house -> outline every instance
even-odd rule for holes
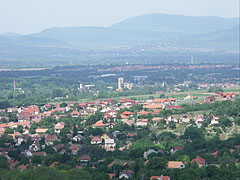
[[[58,152],[62,149],[64,148],[64,144],[59,144],[57,145],[56,145],[52,148],[57,152]]]
[[[185,164],[183,162],[179,161],[168,161],[167,167],[170,168],[175,168],[180,169],[185,168]]]
[[[40,151],[33,153],[33,156],[46,156],[47,155],[46,152],[38,152]]]
[[[162,119],[162,117],[153,117],[152,120],[154,122],[160,122]]]
[[[91,143],[92,144],[101,144],[102,143],[102,139],[100,137],[96,136],[92,138]]]
[[[180,106],[169,106],[168,109],[172,110],[176,109],[174,110],[182,110],[184,108]]]
[[[72,113],[71,111],[71,116],[75,118],[75,117],[79,117],[81,114],[81,113],[77,111],[73,111]]]
[[[134,113],[133,112],[125,111],[124,112],[120,114],[121,119],[128,119],[134,116]]]
[[[137,133],[132,133],[130,132],[126,135],[128,138],[132,138],[137,136]]]
[[[33,144],[29,146],[29,150],[32,151],[34,151],[35,152],[40,150],[40,143],[36,142],[34,143]]]
[[[170,152],[172,153],[170,154],[173,154],[177,152],[178,151],[182,150],[184,148],[180,146],[176,146],[178,147],[173,147]]]
[[[47,135],[46,140],[45,138],[45,143],[48,145],[52,145],[54,141],[57,141],[58,139],[59,138],[55,135]]]
[[[22,142],[28,143],[27,142],[30,137],[27,135],[24,134],[22,135],[18,137],[17,137],[16,141],[16,145],[19,146],[20,146]]]
[[[144,105],[143,108],[146,109],[151,110],[158,109],[162,109],[163,107],[163,105],[161,104],[146,104],[148,105]]]
[[[180,123],[190,123],[191,119],[186,115],[185,115],[179,119]]]
[[[28,112],[22,112],[18,114],[18,122],[26,121],[30,121],[31,119],[31,114]]]
[[[214,96],[210,96],[206,98],[203,102],[204,103],[208,103],[215,102],[216,98]]]
[[[147,126],[148,124],[148,119],[137,119],[136,124],[138,126]]]
[[[215,158],[218,154],[218,150],[214,152],[212,154]]]
[[[194,117],[195,122],[198,127],[201,127],[204,120],[204,118],[202,114],[198,115]]]
[[[165,176],[161,175],[162,176],[152,176],[151,175],[150,180],[170,180],[170,177],[169,176]]]
[[[105,139],[105,146],[104,146],[107,151],[113,151],[115,148],[116,144],[114,140],[115,139]]]
[[[56,165],[60,163],[56,161],[52,163],[49,167],[54,168],[55,166]]]
[[[154,112],[150,111],[141,111],[136,114],[139,116],[141,116],[150,114],[154,114]]]
[[[212,114],[211,116],[211,120],[210,124],[213,125],[219,124],[219,117],[215,116]]]
[[[41,128],[39,127],[34,131],[39,134],[40,133],[46,133],[48,130],[48,128]]]
[[[69,150],[73,153],[71,154],[75,154],[76,155],[80,149],[80,147],[76,145],[71,145],[69,148]]]
[[[113,179],[115,175],[116,174],[111,173],[109,174],[108,174],[110,179]]]
[[[60,133],[61,131],[65,126],[65,122],[60,122],[56,124],[55,127],[55,131],[56,133]]]
[[[114,139],[114,135],[113,137],[112,133],[107,133],[109,132],[105,133],[101,136],[101,139],[105,139],[103,140],[110,139]]]
[[[187,94],[189,95],[185,97],[184,100],[191,100],[196,99],[196,97],[189,94]]]
[[[134,121],[132,120],[123,120],[122,122],[130,126],[132,126],[134,123]]]
[[[72,138],[73,141],[78,142],[82,141],[84,138],[81,134],[78,134]]]
[[[81,156],[78,160],[79,162],[84,163],[91,161],[91,157],[88,155],[85,155]]]
[[[167,125],[169,122],[173,122],[178,123],[178,121],[175,117],[171,115],[172,116],[167,117],[169,118],[167,119],[166,120]]]
[[[131,170],[124,170],[120,172],[119,175],[119,179],[123,178],[128,179],[132,177],[133,171]]]
[[[205,165],[206,164],[205,159],[202,158],[198,156],[196,158],[191,160],[191,164],[192,163],[196,162],[198,164],[199,168]]]
[[[104,124],[102,120],[97,121],[95,124],[92,125],[93,128],[98,128],[107,127],[108,126],[108,122],[107,124]]]

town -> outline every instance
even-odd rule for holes
[[[112,98],[90,101],[58,102],[36,105],[31,105],[15,107],[8,107],[0,109],[0,170],[0,177],[11,177],[11,171],[15,171],[19,176],[24,176],[24,173],[29,173],[29,169],[33,171],[40,168],[38,173],[53,170],[56,175],[61,176],[60,170],[66,170],[70,173],[80,174],[83,179],[156,179],[168,180],[173,179],[200,179],[206,176],[211,176],[216,179],[220,176],[235,178],[239,177],[239,171],[240,161],[239,157],[240,147],[240,118],[239,109],[240,101],[238,92],[209,92],[196,96],[189,94],[175,98],[161,94],[146,99],[128,98]],[[117,91],[123,91],[129,89],[129,85],[124,85],[124,79],[119,77]],[[231,85],[223,90],[234,87],[238,91],[240,87]],[[213,175],[206,175],[213,171],[220,172]],[[49,166],[50,170],[44,169]],[[4,169],[11,169],[5,172]],[[80,85],[79,90],[83,90]]]

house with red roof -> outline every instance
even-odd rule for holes
[[[72,111],[71,114],[71,116],[75,118],[76,117],[78,117],[82,114],[80,112],[76,111]]]
[[[161,104],[146,104],[148,105],[143,105],[143,108],[146,109],[151,110],[158,109],[162,109],[163,107],[163,105]]]
[[[65,126],[65,122],[60,122],[56,124],[54,128],[55,128],[55,132],[58,133],[62,132],[61,131]]]
[[[180,106],[169,106],[168,109],[172,110],[176,109],[177,110],[182,110],[184,108]]]
[[[101,128],[102,127],[106,127],[107,125],[108,124],[104,124],[102,120],[97,121],[95,124],[92,125],[93,128],[97,128],[97,127]]]
[[[179,169],[185,168],[185,164],[183,162],[179,161],[168,161],[167,166],[168,168]]]
[[[84,163],[91,161],[91,157],[88,155],[85,155],[81,156],[78,160],[79,162]]]
[[[218,150],[214,152],[212,154],[215,158],[218,154]]]
[[[137,119],[136,121],[136,125],[139,126],[147,126],[148,124],[148,119]]]
[[[132,138],[137,136],[137,133],[129,132],[126,136],[130,138]]]
[[[190,94],[189,94],[183,99],[186,100],[191,100],[196,99],[196,97]]]
[[[138,115],[139,116],[151,114],[154,114],[154,112],[150,111],[141,111],[137,113]]]
[[[180,146],[176,146],[178,147],[173,147],[170,152],[173,154],[177,152],[178,151],[182,150],[184,148]]]
[[[55,135],[54,134],[52,135],[48,134],[50,135],[47,135],[45,139],[45,143],[48,145],[52,145],[54,141],[57,141],[58,139],[59,138]]]
[[[110,179],[113,179],[115,175],[116,174],[111,173],[109,174],[108,174]]]
[[[152,120],[154,122],[159,122],[163,120],[163,118],[161,117],[153,117]]]
[[[54,162],[49,166],[52,168],[56,167],[54,166],[60,163],[56,161]]]
[[[101,144],[102,143],[102,139],[100,137],[96,136],[91,139],[91,144]]]
[[[44,134],[45,133],[48,131],[48,128],[41,128],[39,127],[34,131],[39,134],[40,133]]]
[[[151,175],[150,180],[170,180],[170,177],[169,176],[165,176],[161,175],[162,176],[152,176]]]
[[[71,145],[68,149],[73,153],[71,154],[75,154],[76,155],[80,149],[80,146],[78,145]]]
[[[202,158],[198,156],[196,158],[191,160],[191,164],[192,163],[196,162],[198,164],[199,168],[205,165],[206,163],[205,159]]]
[[[128,119],[132,117],[134,117],[134,113],[133,112],[125,111],[124,112],[120,114],[121,119]]]

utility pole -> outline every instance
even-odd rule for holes
[[[15,77],[14,79],[13,88],[15,92],[16,88]]]

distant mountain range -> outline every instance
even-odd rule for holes
[[[158,14],[149,14],[130,18],[108,27],[58,27],[50,28],[38,33],[26,35],[21,35],[13,33],[8,33],[0,34],[0,59],[7,58],[8,51],[12,52],[13,50],[18,49],[18,54],[21,58],[21,54],[23,50],[26,57],[26,50],[24,49],[31,48],[33,52],[35,47],[45,49],[43,54],[47,55],[48,51],[47,48],[60,48],[62,53],[66,48],[81,49],[113,49],[126,47],[130,48],[142,46],[146,47],[147,46],[163,46],[166,51],[174,49],[178,51],[185,49],[191,50],[192,49],[215,51],[234,52],[239,52],[239,18],[206,17],[199,17],[178,15]],[[30,55],[34,57],[34,52]]]

